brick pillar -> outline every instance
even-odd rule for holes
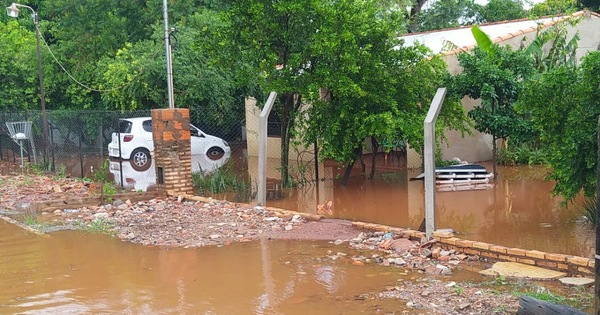
[[[173,109],[160,109],[152,110],[152,122],[157,185],[164,188],[168,194],[174,195],[189,194],[193,194],[192,179],[190,125],[189,109],[179,108]]]

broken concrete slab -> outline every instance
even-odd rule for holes
[[[566,285],[577,286],[590,286],[594,284],[595,280],[591,278],[579,277],[566,277],[564,278],[560,278],[559,281],[564,284]]]
[[[566,273],[534,266],[513,262],[497,262],[492,267],[492,268],[480,271],[480,274],[491,276],[499,276],[523,278],[538,280],[552,280],[565,277]]]

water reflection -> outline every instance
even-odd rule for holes
[[[543,180],[547,173],[546,167],[499,167],[499,174],[494,187],[483,190],[436,192],[436,228],[453,228],[464,238],[512,247],[516,247],[560,253],[593,257],[594,240],[592,230],[575,222],[582,213],[578,207],[561,207],[562,199],[552,195],[553,182]],[[424,217],[424,201],[423,182],[406,180],[419,173],[402,170],[379,174],[372,180],[366,180],[357,169],[347,186],[342,187],[335,181],[325,181],[295,189],[286,190],[284,199],[267,201],[267,205],[277,207],[318,214],[317,206],[330,202],[331,206],[322,215],[353,220],[372,222],[415,229],[419,227]],[[336,169],[324,168],[323,172],[335,178]]]
[[[155,161],[151,158],[151,164],[149,168],[143,171],[139,171],[135,169],[131,160],[110,159],[109,170],[113,176],[115,183],[119,186],[124,188],[133,189],[137,191],[146,191],[156,185],[156,180]],[[191,155],[192,167],[192,172],[207,175],[213,172],[225,164],[229,160],[230,152],[226,152],[219,156],[208,156],[204,154],[195,155]]]
[[[334,261],[316,259],[325,256],[330,245],[320,242],[266,241],[232,245],[221,248],[182,249],[149,247],[131,244],[107,237],[73,232],[59,232],[46,239],[34,236],[0,220],[0,239],[4,242],[0,249],[0,313],[45,314],[71,313],[180,314],[360,314],[377,306],[387,312],[402,310],[402,301],[386,301],[354,300],[355,295],[377,290],[396,282],[396,276],[387,268],[379,266],[354,266],[347,261],[339,260]]]

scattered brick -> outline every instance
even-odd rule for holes
[[[522,258],[517,258],[517,260],[516,261],[520,263],[531,265],[535,265],[535,260]]]
[[[493,258],[497,259],[499,255],[495,253],[484,251],[482,251],[481,254],[481,256],[492,258]]]
[[[503,253],[507,253],[507,248],[503,246],[492,245],[491,247],[490,245],[490,250],[494,252]]]
[[[507,254],[511,255],[520,256],[526,256],[526,251],[522,249],[516,248],[508,248],[507,250]]]
[[[537,264],[538,266],[547,268],[554,269],[558,268],[558,264],[555,262],[542,261],[538,261]]]
[[[547,253],[546,255],[546,259],[548,260],[560,262],[566,262],[566,260],[567,256],[562,254],[557,254]]]
[[[468,248],[473,247],[474,241],[464,240],[457,240],[455,244],[458,246]]]
[[[526,252],[526,256],[529,257],[541,259],[545,259],[546,253],[544,252],[533,250]]]
[[[592,274],[595,273],[591,270],[587,268],[583,267],[578,267],[577,270],[582,273],[588,274]]]
[[[475,242],[473,245],[474,249],[475,248],[486,250],[489,250],[490,248],[490,244],[481,242]]]
[[[587,258],[576,256],[569,256],[571,257],[567,257],[567,262],[575,265],[587,267],[589,263],[589,259]]]

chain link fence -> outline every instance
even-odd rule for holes
[[[154,185],[156,180],[153,167],[142,170],[131,167],[131,160],[108,159],[108,146],[112,139],[112,133],[119,131],[119,120],[123,118],[151,117],[151,110],[130,111],[50,110],[46,112],[48,128],[48,140],[44,140],[42,112],[32,110],[17,112],[0,112],[0,159],[20,164],[20,145],[10,137],[6,122],[32,121],[32,139],[23,142],[25,163],[37,164],[40,168],[73,177],[94,177],[94,172],[103,167],[111,173],[120,186],[144,190]],[[211,164],[216,166],[208,172],[194,176],[194,185],[199,194],[218,194],[233,190],[233,195],[224,197],[238,201],[251,201],[255,198],[258,169],[258,141],[260,106],[253,98],[245,101],[245,111],[221,121],[197,111],[191,112],[191,123],[206,135],[221,138],[229,145],[230,153],[224,156],[201,156],[192,162],[204,165]],[[344,168],[333,161],[319,160],[317,144],[305,146],[292,138],[287,162],[289,183],[299,186],[310,185],[318,180],[339,180]],[[281,133],[280,119],[273,110],[268,122],[267,153],[267,199],[283,198],[282,175]],[[385,154],[380,147],[376,161],[378,171],[388,171],[422,165],[420,155],[398,144]],[[366,148],[363,160],[369,165],[371,159],[370,150]]]

